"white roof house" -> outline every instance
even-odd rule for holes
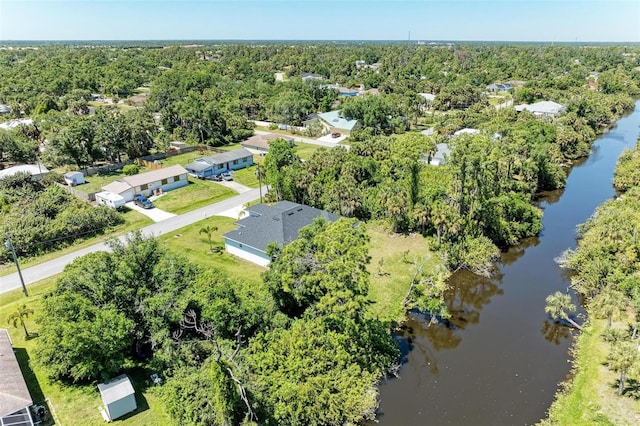
[[[135,399],[135,391],[129,378],[123,374],[105,383],[98,384],[98,386],[105,409],[109,421],[116,419],[130,412],[135,411],[137,407]]]
[[[0,170],[0,179],[20,173],[27,173],[36,179],[41,179],[49,170],[42,164],[38,165],[27,164],[29,165],[19,165]]]
[[[534,115],[552,117],[556,117],[563,113],[566,109],[566,106],[552,101],[542,101],[532,104],[523,104],[515,106],[516,111],[520,112],[526,110],[532,112]]]
[[[33,426],[33,420],[29,408],[33,403],[25,380],[14,352],[7,329],[0,329],[0,425],[25,426]]]
[[[16,119],[1,123],[0,124],[0,129],[9,130],[10,130],[21,125],[28,125],[33,123],[33,120],[28,118],[23,118],[19,119]]]
[[[10,114],[12,111],[11,107],[8,105],[4,104],[0,104],[0,114]]]
[[[453,136],[456,137],[458,136],[467,134],[472,136],[480,133],[480,130],[478,129],[468,128],[464,128],[455,132],[454,132]]]
[[[434,94],[426,93],[419,93],[417,94],[424,98],[427,102],[432,102],[435,100],[435,96]]]

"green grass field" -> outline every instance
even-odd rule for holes
[[[214,182],[196,179],[190,179],[189,185],[166,193],[154,201],[154,205],[158,208],[176,214],[182,214],[231,197],[238,194],[236,192]]]
[[[374,303],[370,306],[369,313],[385,322],[401,322],[405,317],[402,303],[410,286],[413,275],[412,264],[414,257],[428,257],[429,259],[425,269],[434,268],[441,263],[439,258],[431,253],[428,247],[427,242],[422,236],[415,234],[407,236],[392,233],[377,225],[373,224],[367,226],[367,231],[370,237],[370,252],[371,260],[368,266],[371,283],[369,297]]]
[[[608,344],[601,337],[606,328],[606,320],[592,318],[579,336],[574,348],[574,376],[566,389],[559,391],[549,413],[549,418],[543,421],[541,425],[561,425],[582,426],[603,425],[630,426],[640,424],[640,401],[636,394],[617,396],[617,382],[620,374],[607,369]],[[626,328],[627,323],[620,321],[612,326],[619,328]]]
[[[219,268],[231,277],[238,277],[258,283],[261,281],[261,274],[265,269],[247,261],[240,259],[225,252],[222,234],[235,229],[237,219],[219,216],[213,216],[160,237],[160,241],[170,250],[188,257],[190,261],[206,268]],[[222,248],[221,252],[210,253],[207,235],[198,232],[206,226],[216,227],[217,230],[212,237],[212,246]]]

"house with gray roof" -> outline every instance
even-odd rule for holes
[[[8,105],[4,104],[0,104],[0,114],[10,114],[12,111],[11,107]]]
[[[33,404],[27,385],[14,352],[7,329],[0,329],[0,425],[25,426],[33,426],[34,422],[30,412],[30,408]]]
[[[264,153],[268,152],[269,148],[269,144],[274,141],[280,139],[287,141],[292,147],[294,143],[294,139],[290,136],[274,134],[255,134],[249,138],[244,141],[240,143],[242,147],[250,151],[258,151],[258,153]]]
[[[330,222],[336,221],[340,216],[312,207],[287,201],[282,201],[273,205],[260,204],[249,207],[247,211],[249,215],[236,223],[237,229],[224,234],[225,248],[227,252],[261,266],[267,266],[272,259],[267,255],[267,246],[272,243],[276,243],[281,247],[297,239],[300,229],[312,223],[315,218],[321,217]]]
[[[185,166],[189,174],[198,178],[205,178],[211,176],[218,175],[224,172],[246,168],[254,164],[253,159],[253,155],[246,147],[238,150],[230,151],[210,156],[200,158]]]

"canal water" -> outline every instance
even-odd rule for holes
[[[383,425],[531,425],[544,418],[552,402],[559,383],[567,379],[570,369],[570,347],[573,340],[572,331],[549,321],[544,311],[545,297],[558,290],[565,291],[570,284],[566,271],[561,270],[554,261],[563,251],[576,246],[576,226],[588,219],[596,207],[614,195],[612,180],[617,159],[624,149],[634,147],[640,132],[640,102],[636,102],[634,112],[620,119],[614,127],[594,142],[590,156],[571,170],[564,190],[544,194],[539,205],[544,211],[542,232],[539,237],[530,239],[504,253],[497,265],[497,274],[489,280],[463,271],[452,276],[447,301],[452,316],[447,324],[429,325],[418,316],[410,316],[404,336],[398,336],[406,356],[398,378],[389,379],[380,385],[381,402],[377,421]]]

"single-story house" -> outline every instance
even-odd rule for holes
[[[426,163],[435,166],[443,165],[447,163],[451,153],[450,149],[448,145],[444,143],[439,143],[441,144],[437,144],[437,149],[436,153],[431,156],[427,154],[423,154],[421,160]]]
[[[33,120],[29,118],[20,118],[18,119],[14,119],[6,122],[0,123],[0,129],[9,130],[22,125],[29,125],[33,123]]]
[[[5,329],[0,329],[0,425],[25,426],[33,426],[34,422],[30,410],[33,403],[32,399],[12,346],[8,331]]]
[[[306,82],[314,80],[318,81],[322,81],[324,78],[323,76],[318,74],[312,73],[304,73],[300,75],[300,77],[302,80],[302,81]]]
[[[126,414],[136,410],[137,406],[135,399],[135,392],[129,378],[123,374],[107,382],[98,384],[98,386],[105,409],[106,419],[104,420],[110,421],[114,420]]]
[[[268,245],[275,242],[281,247],[298,238],[298,233],[301,228],[312,223],[316,217],[323,217],[328,221],[336,221],[340,216],[308,206],[287,201],[282,201],[273,205],[260,204],[247,208],[248,216],[236,222],[237,229],[224,234],[225,248],[227,252],[261,266],[267,266],[271,260],[266,252]]]
[[[486,85],[486,89],[490,92],[511,91],[509,90],[513,89],[513,85],[510,83],[494,83],[487,86]]]
[[[154,192],[165,192],[188,185],[187,170],[180,165],[174,165],[172,166],[121,178],[116,181],[102,187],[102,191],[107,191],[122,196],[127,202],[132,201],[135,194],[142,194],[148,197],[154,194]]]
[[[20,173],[27,173],[31,175],[33,179],[38,180],[42,179],[45,174],[49,172],[49,171],[44,165],[40,164],[29,164],[27,165],[19,165],[0,170],[0,179]]]
[[[435,99],[435,95],[430,93],[417,93],[428,103],[432,103]]]
[[[515,106],[516,111],[520,112],[524,110],[531,111],[535,116],[552,117],[557,117],[563,113],[566,109],[566,106],[552,101],[542,101],[532,104],[523,104]]]
[[[79,185],[85,183],[84,175],[82,172],[78,171],[71,171],[73,172],[68,172],[64,174],[64,179],[67,184],[73,186]]]
[[[8,105],[4,104],[0,104],[0,114],[10,114],[12,111],[11,107]]]
[[[211,156],[200,158],[185,166],[189,174],[195,177],[203,178],[219,174],[233,170],[238,170],[253,165],[253,154],[245,148],[241,149],[222,153]]]
[[[253,150],[265,153],[268,152],[269,147],[269,143],[278,139],[283,139],[287,141],[293,147],[294,139],[288,136],[283,135],[271,134],[256,134],[241,143],[241,146],[249,150]]]
[[[461,136],[466,134],[471,136],[476,135],[480,133],[479,129],[468,128],[464,128],[454,132],[453,137]]]
[[[339,110],[337,111],[332,111],[324,113],[313,114],[307,117],[304,123],[306,127],[314,121],[319,120],[325,129],[324,134],[340,133],[348,135],[358,126],[358,120],[343,117]]]

